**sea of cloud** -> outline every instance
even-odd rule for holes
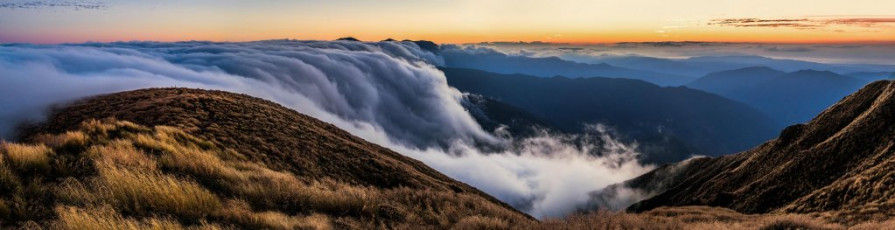
[[[24,122],[40,121],[49,107],[92,95],[152,87],[184,87],[225,90],[264,98],[335,125],[367,140],[420,160],[443,173],[478,188],[536,217],[560,216],[571,212],[588,201],[589,193],[647,172],[653,167],[637,163],[638,154],[634,145],[619,142],[603,126],[592,126],[591,132],[575,137],[544,134],[528,138],[496,136],[482,129],[461,104],[466,96],[447,85],[444,75],[435,66],[443,62],[438,55],[422,50],[413,42],[389,42],[367,43],[348,41],[307,41],[277,40],[239,43],[185,42],[172,43],[144,42],[37,45],[18,44],[0,46],[0,136],[12,138],[16,126]],[[496,152],[479,149],[483,145],[516,146]]]

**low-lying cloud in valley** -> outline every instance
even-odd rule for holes
[[[470,184],[538,217],[565,215],[587,201],[590,192],[641,174],[652,168],[638,164],[636,147],[616,141],[603,127],[594,126],[588,137],[596,141],[572,144],[572,137],[545,135],[521,139],[497,137],[482,129],[461,105],[465,95],[447,85],[444,75],[433,65],[443,63],[440,57],[409,42],[364,43],[347,41],[281,41],[221,43],[197,42],[169,43],[144,42],[61,45],[0,45],[0,101],[5,107],[0,113],[0,136],[11,137],[14,126],[24,121],[39,121],[50,106],[92,95],[150,87],[185,87],[226,90],[268,99],[335,125],[363,138],[420,160],[448,175]],[[483,145],[516,146],[501,152],[488,152],[476,147]]]

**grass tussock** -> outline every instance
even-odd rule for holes
[[[622,213],[603,211],[586,214],[579,214],[564,218],[547,220],[541,225],[535,226],[530,229],[704,229],[727,230],[750,230],[759,229],[763,230],[794,229],[830,230],[847,229],[884,229],[893,222],[883,223],[866,223],[862,225],[849,225],[833,222],[817,216],[804,214],[742,214],[729,209],[703,206],[688,206],[684,207],[663,207],[643,213]]]
[[[99,169],[99,177],[92,181],[92,187],[101,201],[111,203],[127,211],[147,215],[151,215],[157,212],[172,213],[184,218],[200,218],[206,216],[221,207],[221,203],[215,195],[192,181],[160,173],[126,169],[113,166],[101,165]]]
[[[15,167],[17,169],[27,171],[33,171],[42,172],[50,169],[51,158],[54,151],[45,145],[33,145],[9,143],[0,143],[0,149],[11,166]]]
[[[87,142],[89,137],[83,132],[77,131],[69,131],[62,134],[56,135],[43,134],[36,137],[35,140],[53,148],[75,147],[84,146]]]
[[[496,218],[491,217],[477,216],[470,216],[462,219],[456,224],[451,228],[458,230],[465,230],[488,229],[510,229],[509,224],[504,220]]]
[[[81,124],[79,129],[56,135],[39,135],[32,144],[3,143],[0,166],[0,189],[9,191],[0,195],[0,227],[18,227],[35,226],[47,229],[362,229],[374,226],[378,228],[411,229],[422,227],[469,229],[505,229],[523,223],[535,223],[527,218],[474,194],[426,189],[413,189],[402,187],[387,189],[355,185],[332,178],[302,178],[290,172],[269,168],[265,163],[247,160],[244,155],[190,135],[178,129],[164,126],[148,128],[128,122],[109,120],[100,121],[92,120]],[[32,176],[21,169],[43,170],[41,177]]]
[[[132,218],[126,218],[121,215],[111,207],[105,206],[100,208],[84,209],[73,207],[60,206],[55,209],[59,218],[50,226],[54,229],[65,230],[79,230],[83,229],[106,230],[115,230],[119,229],[134,230],[152,229],[163,230],[175,230],[184,228],[182,225],[175,221],[169,219],[147,218],[140,220]]]
[[[251,206],[243,201],[233,200],[227,203],[227,208],[218,214],[223,218],[227,219],[241,226],[251,229],[332,229],[332,221],[328,215],[314,214],[307,216],[291,216],[278,212],[271,211],[255,212],[251,210]]]

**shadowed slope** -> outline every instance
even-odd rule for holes
[[[587,124],[600,123],[617,129],[621,134],[638,142],[642,147],[655,146],[654,148],[640,148],[644,153],[656,162],[676,162],[694,155],[717,155],[741,151],[771,138],[776,131],[773,121],[760,112],[745,105],[716,95],[682,87],[660,87],[646,82],[628,79],[592,78],[569,79],[561,77],[541,78],[524,75],[507,75],[469,69],[442,68],[450,85],[464,92],[479,94],[517,107],[544,119],[563,131],[577,133]]]
[[[733,155],[712,159],[700,165],[698,169],[678,179],[679,183],[662,193],[628,208],[633,211],[642,211],[661,206],[701,205],[720,206],[747,213],[782,212],[826,212],[830,215],[846,218],[851,221],[874,216],[882,217],[895,215],[895,194],[890,186],[895,179],[895,174],[891,173],[895,159],[895,138],[895,83],[888,81],[879,81],[869,85],[826,110],[808,123],[791,126],[782,131],[778,138],[753,149]]]

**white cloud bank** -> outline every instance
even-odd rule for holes
[[[382,145],[422,161],[445,174],[474,186],[537,217],[558,216],[572,211],[588,199],[588,193],[646,172],[652,167],[637,164],[635,148],[618,142],[600,127],[595,127],[589,143],[570,144],[570,137],[542,136],[518,140],[494,136],[483,130],[460,104],[464,95],[447,85],[444,75],[432,65],[442,62],[438,56],[421,50],[414,44],[393,42],[365,43],[346,41],[265,41],[245,43],[216,43],[200,42],[166,43],[144,42],[65,45],[14,45],[0,46],[0,114],[0,134],[9,137],[15,125],[27,120],[39,120],[49,106],[92,95],[150,87],[186,87],[223,90],[247,94],[270,100],[335,125],[369,141]],[[486,153],[473,146],[482,143],[515,143],[510,152]]]

